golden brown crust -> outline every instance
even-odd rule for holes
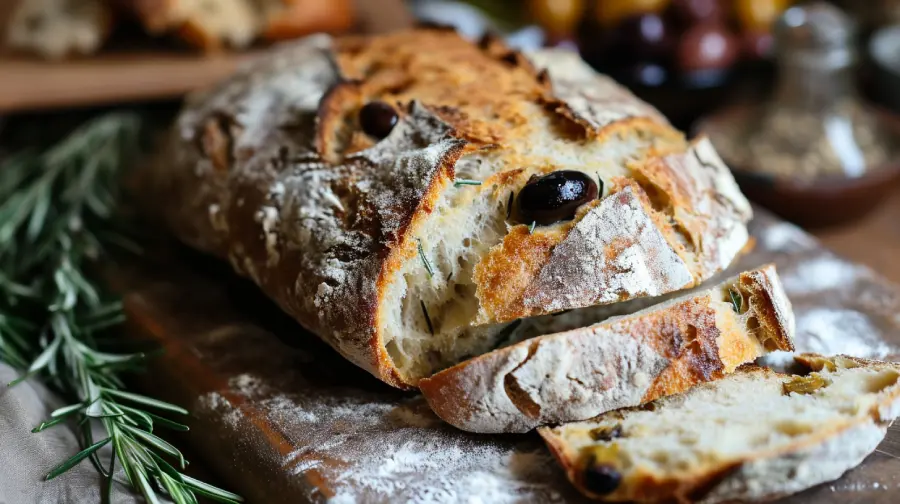
[[[749,292],[751,298],[756,298],[758,301],[755,307],[759,316],[759,322],[762,326],[764,333],[773,335],[773,339],[764,343],[768,348],[794,351],[791,334],[792,336],[795,324],[792,307],[777,278],[774,265],[770,264],[749,274],[741,276],[741,286]]]

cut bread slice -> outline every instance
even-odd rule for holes
[[[795,358],[810,374],[785,374],[751,365],[715,382],[700,385],[683,394],[663,398],[642,407],[610,412],[592,420],[540,429],[540,433],[574,484],[589,497],[610,501],[664,502],[699,502],[708,503],[767,500],[789,494],[835,479],[859,463],[875,449],[884,436],[888,425],[900,412],[900,365],[839,356],[831,357],[807,354]]]
[[[524,432],[540,425],[587,419],[614,409],[642,404],[662,396],[681,392],[698,383],[719,378],[771,350],[791,350],[794,324],[791,306],[783,291],[774,266],[769,265],[740,275],[710,289],[685,295],[625,316],[616,317],[589,327],[533,338],[471,359],[420,381],[419,386],[434,412],[449,423],[463,430],[485,433]]]

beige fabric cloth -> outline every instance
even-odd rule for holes
[[[67,473],[51,481],[44,481],[44,476],[57,464],[78,452],[79,446],[70,425],[59,425],[37,434],[30,433],[32,428],[49,417],[50,412],[64,404],[36,380],[29,380],[9,389],[6,384],[18,377],[18,373],[0,362],[0,504],[99,504],[101,500],[101,478],[87,459]],[[117,484],[113,494],[113,503],[135,503],[140,501],[131,495],[121,484]],[[97,440],[102,439],[102,432],[97,432]],[[119,481],[123,477],[119,469]]]

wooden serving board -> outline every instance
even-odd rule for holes
[[[485,502],[581,502],[536,435],[487,436],[464,433],[440,422],[417,395],[394,390],[340,358],[334,351],[298,327],[246,282],[235,278],[225,267],[182,250],[155,256],[152,263],[124,265],[114,282],[124,292],[132,336],[151,339],[166,347],[166,354],[155,363],[144,385],[147,390],[192,409],[190,442],[226,487],[241,493],[251,502]],[[798,349],[900,360],[900,291],[866,268],[848,262],[828,252],[803,231],[760,212],[752,227],[758,246],[733,269],[743,269],[769,262],[776,262],[798,317]],[[879,450],[837,482],[825,484],[784,501],[794,503],[900,503],[900,430],[891,430]]]

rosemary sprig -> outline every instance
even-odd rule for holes
[[[0,276],[0,359],[25,372],[10,387],[33,375],[73,402],[55,411],[31,431],[37,433],[63,423],[80,426],[78,434],[82,450],[55,466],[45,477],[52,480],[87,459],[107,479],[106,496],[108,501],[117,462],[122,469],[129,485],[151,503],[159,502],[159,495],[165,495],[178,504],[196,503],[198,495],[226,503],[242,501],[238,495],[204,484],[181,473],[187,464],[178,448],[153,433],[156,426],[185,431],[187,427],[150,411],[185,414],[184,408],[124,390],[121,373],[139,369],[147,357],[144,353],[120,354],[104,352],[97,343],[97,336],[125,320],[120,301],[111,300],[108,292],[90,279],[90,264],[100,258],[107,243],[130,243],[116,230],[112,218],[116,200],[119,172],[137,146],[140,121],[136,115],[112,114],[91,121],[43,153],[22,153],[0,162]],[[112,454],[106,464],[101,464],[99,449],[112,444]],[[107,437],[94,442],[92,425],[102,425]]]
[[[533,234],[534,230],[536,226],[536,221],[534,221],[530,224],[529,229],[529,234]]]
[[[465,185],[473,185],[475,186],[482,185],[482,181],[475,180],[471,179],[455,179],[454,182],[454,187],[459,187]]]

